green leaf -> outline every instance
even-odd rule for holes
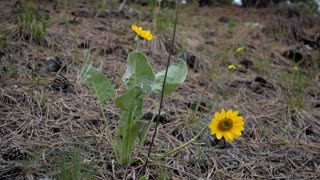
[[[82,83],[88,86],[90,90],[94,93],[101,104],[106,103],[106,101],[115,96],[115,92],[108,78],[103,74],[94,68],[90,67],[89,66],[86,70],[86,71],[83,76]]]
[[[131,104],[136,100],[138,96],[142,95],[141,88],[140,88],[137,86],[134,87],[126,92],[126,93],[118,97],[115,101],[115,105],[121,108],[122,110],[129,111],[131,107]]]
[[[116,149],[118,152],[118,160],[120,164],[127,164],[129,161],[133,146],[136,141],[138,137],[139,130],[141,126],[140,121],[142,115],[143,99],[143,93],[140,87],[136,86],[129,90],[124,94],[115,100],[115,104],[123,110],[120,120],[117,133],[116,144]]]
[[[182,59],[180,59],[173,64],[169,66],[168,71],[165,88],[164,93],[165,94],[167,95],[174,91],[177,87],[177,86],[185,81],[187,74],[187,66],[184,60]],[[165,74],[165,70],[163,70],[155,75],[155,82],[152,87],[152,91],[159,93],[161,93],[162,89],[163,82]]]
[[[151,120],[147,121],[140,120],[140,124],[139,131],[138,135],[139,141],[138,149],[136,151],[134,155],[134,157],[138,155],[138,154],[141,150],[144,144],[145,140],[147,137],[149,131],[156,115],[156,113],[155,113]]]
[[[153,82],[154,82],[155,76],[153,72],[152,68],[149,62],[144,54],[140,52],[136,51],[132,52],[128,55],[128,63],[126,71],[123,77],[122,76],[122,80],[126,85],[128,90],[135,86],[139,86],[145,94],[151,91],[151,87]]]

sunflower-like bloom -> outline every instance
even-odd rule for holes
[[[216,135],[217,139],[221,139],[223,135],[226,141],[232,141],[236,137],[240,137],[242,134],[243,129],[244,131],[244,121],[243,117],[238,115],[239,112],[237,111],[228,110],[227,112],[223,109],[222,108],[221,113],[217,112],[215,113],[214,117],[209,125],[208,125],[211,130],[211,135]]]
[[[141,38],[148,40],[152,40],[154,36],[153,35],[151,32],[147,30],[143,30],[142,27],[139,27],[135,25],[132,25],[131,27],[134,32]]]

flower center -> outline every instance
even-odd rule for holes
[[[219,124],[219,129],[223,131],[229,130],[232,126],[233,124],[232,120],[228,119],[230,118],[226,118],[222,120],[221,120]]]

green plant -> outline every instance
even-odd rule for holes
[[[174,24],[174,19],[172,17],[174,16],[175,12],[175,10],[173,9],[163,9],[160,13],[160,9],[157,9],[157,10],[154,15],[155,21],[155,30],[157,33],[161,33],[170,31],[173,28]],[[160,8],[159,6],[158,8]]]
[[[297,108],[299,109],[303,108],[304,104],[304,98],[303,93],[305,88],[309,85],[308,82],[307,77],[299,70],[294,70],[293,68],[293,72],[289,72],[285,71],[280,74],[280,76],[278,80],[280,84],[284,87],[285,93],[285,99],[287,103],[289,109],[293,109]]]
[[[92,176],[92,162],[87,163],[82,157],[83,157],[82,151],[78,148],[77,148],[72,152],[64,152],[59,158],[58,162],[58,166],[59,174],[57,175],[57,179],[62,180],[67,180],[90,179],[94,179]]]
[[[59,24],[70,24],[75,23],[75,19],[76,18],[72,19],[69,17],[71,13],[71,11],[75,4],[75,0],[63,0],[64,17],[60,22]]]
[[[302,17],[308,16],[319,15],[319,11],[318,10],[319,6],[317,2],[314,0],[291,0],[292,3],[291,4],[285,3],[280,3],[279,5],[275,10],[276,13],[290,13],[290,11],[293,12],[299,13],[299,16]]]
[[[21,15],[18,18],[17,23],[17,27],[18,35],[27,39],[32,40],[38,43],[42,40],[47,29],[47,26],[44,19],[38,15],[36,5],[33,4],[29,5],[27,4]]]
[[[6,36],[7,38],[7,33],[4,31],[0,31],[0,48],[5,48],[7,45],[7,41]]]
[[[2,68],[2,72],[12,77],[17,77],[19,72],[17,65],[15,64],[14,64],[9,63],[7,64]]]
[[[109,136],[112,140],[113,146],[117,161],[121,164],[130,164],[132,151],[134,146],[137,141],[139,142],[137,151],[133,154],[136,156],[141,149],[152,121],[143,125],[141,120],[143,113],[142,109],[143,107],[143,97],[151,93],[161,93],[165,70],[164,70],[154,74],[151,66],[146,56],[142,53],[138,51],[133,51],[128,56],[128,62],[127,69],[122,79],[122,80],[126,87],[127,91],[122,95],[115,99],[115,105],[121,109],[122,113],[117,130],[116,137],[112,138],[109,131]],[[102,113],[103,111],[102,105],[115,94],[111,85],[106,77],[96,69],[92,67],[88,60],[86,60],[84,65],[80,74],[80,83],[88,86],[91,91],[95,94],[99,101],[101,108]],[[185,61],[180,59],[168,67],[168,74],[164,91],[166,95],[170,94],[175,88],[185,80],[187,73],[187,67]]]
[[[106,12],[107,8],[107,0],[102,0],[100,4],[98,5],[97,9],[98,9],[96,14],[95,17],[98,17],[101,13]]]
[[[185,122],[184,121],[185,125],[185,126],[189,127],[193,127],[197,125],[201,122],[201,119],[198,114],[198,110],[200,106],[201,101],[201,97],[197,103],[194,107],[191,107],[191,110],[189,112]]]
[[[287,100],[289,108],[289,109],[298,108],[300,109],[304,107],[303,106],[304,100],[303,91],[308,85],[306,77],[298,70],[294,72],[292,82],[291,81],[290,87],[287,92]]]

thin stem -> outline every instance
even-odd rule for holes
[[[140,45],[140,40],[141,42],[140,38],[141,37],[135,36],[138,37],[137,40],[137,41],[136,51],[139,51]]]
[[[160,122],[160,116],[162,108],[164,94],[164,90],[167,77],[168,70],[169,64],[170,66],[171,56],[171,51],[169,51],[169,55],[167,61],[165,73],[164,79],[163,81],[161,95],[160,100],[160,104],[158,114],[156,121],[156,125],[154,130],[151,142],[149,148],[147,156],[146,161],[142,169],[142,171],[145,175],[145,172],[148,162],[152,148],[153,144],[154,144],[154,140],[156,136],[158,127]],[[176,6],[176,12],[175,17],[174,30],[172,36],[171,47],[172,45],[173,47],[175,38],[177,21],[178,16],[178,12],[180,1],[177,1]]]
[[[174,153],[179,151],[187,146],[193,142],[197,139],[204,133],[208,126],[208,125],[206,126],[195,136],[190,140],[184,144],[178,147],[173,149],[174,150],[169,151],[164,154],[161,154],[160,157],[163,158],[164,158]]]

